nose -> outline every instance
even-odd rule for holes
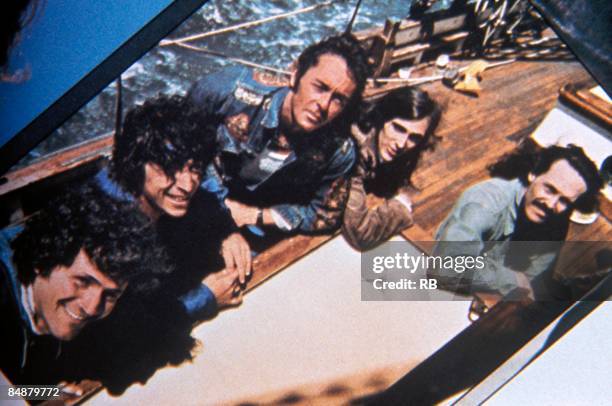
[[[567,206],[558,195],[557,197],[553,198],[552,207],[551,209],[557,214],[560,214],[564,212],[567,208]]]
[[[416,144],[410,139],[410,135],[406,135],[405,139],[404,140],[400,145],[400,147],[404,150],[408,150],[413,148]]]
[[[104,311],[103,289],[100,287],[92,286],[87,289],[82,295],[79,302],[82,312],[85,312],[84,316],[90,318],[99,318],[103,315]]]
[[[196,183],[193,176],[191,171],[187,169],[184,169],[176,173],[175,180],[176,186],[187,193],[192,193],[195,187],[196,187]]]
[[[560,214],[565,211],[567,207],[562,200],[560,196],[555,195],[553,196],[548,197],[550,198],[544,200],[545,205],[549,211],[555,214]]]
[[[318,105],[320,113],[323,119],[327,118],[329,111],[332,99],[332,94],[331,92],[324,95],[322,95],[319,99]]]

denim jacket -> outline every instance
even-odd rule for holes
[[[190,98],[207,113],[216,115],[223,121],[216,132],[221,155],[207,168],[204,184],[207,189],[215,193],[221,201],[230,193],[247,204],[271,208],[277,226],[287,231],[315,232],[328,230],[339,226],[348,193],[348,175],[356,159],[353,142],[348,137],[323,164],[320,172],[307,174],[296,172],[295,167],[299,159],[293,149],[282,162],[268,170],[269,174],[254,182],[245,181],[239,170],[228,170],[229,162],[235,161],[241,170],[240,156],[259,157],[273,138],[278,136],[282,104],[290,90],[270,75],[241,67],[232,67],[203,77],[190,90]],[[307,186],[305,178],[311,181]],[[323,137],[333,135],[325,133]]]
[[[436,255],[467,255],[476,256],[487,252],[486,268],[480,271],[475,271],[469,280],[458,281],[465,275],[453,272],[449,272],[455,281],[448,281],[464,293],[488,291],[505,295],[517,287],[517,272],[522,272],[531,280],[554,266],[557,255],[551,248],[559,247],[557,242],[542,242],[542,243],[510,241],[516,228],[518,215],[526,189],[519,179],[509,180],[494,178],[469,187],[461,196],[448,216],[439,227],[435,237],[438,242],[434,251]],[[527,264],[519,270],[507,263],[510,256],[523,256],[523,262]],[[457,241],[465,242],[462,244],[452,243]],[[461,286],[467,282],[470,286]],[[509,253],[514,248],[514,254]]]

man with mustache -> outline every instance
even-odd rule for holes
[[[166,266],[165,256],[155,242],[155,233],[146,217],[141,215],[132,205],[109,198],[94,185],[87,184],[51,202],[47,207],[30,217],[24,225],[14,226],[0,231],[0,313],[2,317],[3,348],[0,354],[0,367],[13,384],[49,383],[47,379],[59,365],[57,360],[61,353],[61,342],[73,340],[85,326],[109,316],[126,290],[139,294],[149,293],[154,289],[158,278],[172,269]]]
[[[583,211],[593,210],[602,183],[595,165],[580,148],[572,145],[567,147],[552,146],[527,155],[524,150],[508,156],[489,168],[494,178],[472,186],[462,194],[449,215],[440,226],[436,235],[437,244],[434,254],[441,256],[475,256],[487,254],[485,269],[460,272],[453,270],[430,269],[428,274],[437,278],[444,288],[466,294],[473,294],[482,299],[490,306],[515,288],[521,288],[532,299],[545,292],[534,291],[534,278],[553,268],[558,245],[550,242],[564,241],[569,225],[569,218],[575,207]]]
[[[121,133],[115,137],[113,154],[110,166],[97,174],[96,181],[108,194],[117,198],[135,202],[141,211],[155,223],[160,240],[176,269],[171,278],[162,282],[162,287],[168,299],[179,298],[188,314],[196,320],[213,316],[218,309],[239,304],[242,299],[242,289],[250,272],[251,258],[249,246],[237,231],[230,214],[215,197],[200,187],[204,169],[215,154],[215,124],[187,99],[180,96],[160,96],[132,109],[127,113]]]
[[[307,48],[299,57],[288,86],[270,74],[240,67],[226,69],[206,76],[197,82],[190,91],[190,98],[198,105],[221,118],[222,122],[216,135],[221,149],[220,154],[207,169],[205,185],[227,204],[238,226],[246,225],[309,233],[327,231],[339,226],[348,193],[347,176],[355,160],[354,146],[349,137],[349,125],[364,88],[369,69],[365,53],[353,35],[341,35],[328,38]]]

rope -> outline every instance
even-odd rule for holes
[[[291,72],[264,65],[259,64],[252,62],[239,58],[232,57],[217,51],[210,50],[206,48],[200,47],[195,46],[184,43],[176,43],[175,45],[188,49],[200,52],[210,56],[223,58],[243,65],[255,68],[269,71],[289,76]]]
[[[215,30],[204,33],[171,40],[163,40],[160,42],[160,46],[177,45],[181,43],[187,42],[212,36],[238,30],[244,28],[248,28],[257,25],[275,20],[292,16],[316,10],[317,9],[331,5],[338,0],[331,0],[325,2],[293,11],[272,16],[257,20]]]

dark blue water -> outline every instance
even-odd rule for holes
[[[357,1],[338,1],[332,5],[310,12],[257,26],[196,41],[191,44],[221,52],[227,55],[286,70],[305,46],[327,36],[344,31]],[[193,82],[206,73],[218,70],[232,62],[175,46],[167,47],[157,46],[122,74],[123,88],[123,101],[125,110],[158,94],[185,94]],[[168,38],[179,38],[287,12],[322,3],[316,0],[238,1],[211,0],[173,32]],[[111,84],[36,148],[20,164],[25,163],[56,150],[113,131],[116,88]],[[386,1],[364,0],[354,26],[354,31],[382,25],[386,17],[396,20],[407,16],[411,0],[396,0]]]

